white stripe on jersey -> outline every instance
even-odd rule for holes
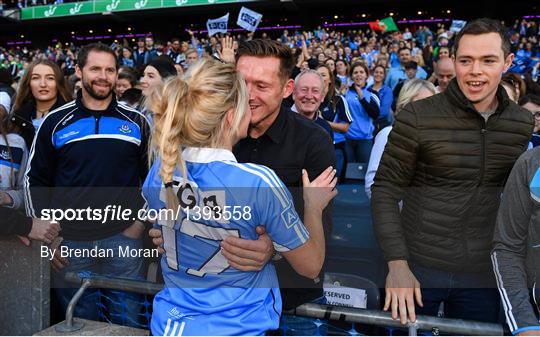
[[[262,171],[268,175],[277,186],[278,186],[279,192],[283,193],[285,198],[289,198],[284,190],[285,186],[277,176],[274,171],[265,166],[252,164],[250,163],[245,163],[254,169]],[[305,230],[305,226],[294,225],[294,229],[302,243],[306,242],[309,235]]]
[[[163,336],[167,336],[170,329],[171,321],[172,321],[170,317],[167,321],[166,327],[164,331]]]
[[[240,164],[232,162],[227,162],[223,161],[222,163],[224,163],[228,165],[235,166],[242,170],[253,174],[258,176],[271,187],[271,189],[274,193],[279,201],[281,205],[284,210],[289,204],[289,203],[287,199],[283,197],[282,191],[279,190],[283,187],[276,186],[278,187],[272,185],[270,178],[260,171],[254,170],[248,167],[244,164]]]
[[[503,283],[502,276],[500,273],[497,260],[497,253],[493,252],[491,256],[492,261],[496,278],[497,284],[501,297],[507,321],[511,331],[514,331],[518,329],[512,310],[513,308],[509,299],[505,288]]]
[[[286,252],[291,250],[287,247],[279,244],[275,242],[273,242],[274,249],[278,252]]]
[[[178,333],[177,336],[182,336],[184,328],[185,328],[185,324],[187,323],[183,322],[182,322]]]
[[[75,142],[87,140],[92,139],[116,139],[126,141],[138,145],[136,146],[140,146],[141,142],[141,140],[137,139],[138,138],[123,135],[107,134],[91,134],[93,135],[88,135],[83,137],[74,139],[67,142],[65,143],[67,144]]]
[[[287,193],[286,193],[284,189],[286,188],[280,178],[276,175],[274,171],[266,167],[261,165],[257,165],[250,163],[248,163],[244,164],[256,170],[261,171],[267,174],[267,175],[278,189],[278,193],[279,192],[282,194],[283,198],[288,199]]]
[[[179,324],[178,321],[175,321],[171,332],[169,336],[176,336],[176,331],[178,327]]]
[[[305,243],[307,240],[306,236],[305,238],[302,232],[299,227],[299,225],[295,225],[294,227],[295,231],[297,234],[302,243]]]
[[[351,123],[354,121],[351,114],[347,100],[342,96],[340,94],[339,98],[340,97],[344,105],[345,111],[345,113],[348,119]]]
[[[378,94],[372,93],[371,94],[371,99],[373,99],[380,108],[380,100],[378,96],[376,95]]]
[[[140,111],[131,107],[130,106],[123,102],[117,102],[117,107],[119,106],[124,109],[130,111],[134,112],[138,114],[147,122],[148,126],[152,125],[151,124],[148,119],[146,115]],[[138,125],[137,122],[136,124]]]

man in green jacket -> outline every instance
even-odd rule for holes
[[[389,268],[386,284],[385,310],[391,309],[393,319],[400,317],[402,324],[416,320],[416,313],[436,316],[441,302],[445,303],[445,317],[497,322],[499,299],[489,257],[496,215],[504,183],[515,161],[525,149],[532,133],[533,124],[532,115],[509,100],[499,83],[502,75],[512,64],[513,56],[504,26],[500,22],[488,19],[478,19],[469,23],[456,36],[453,59],[457,76],[443,93],[409,104],[398,115],[380,164],[372,190],[372,208],[375,231]],[[399,201],[404,201],[400,212]]]

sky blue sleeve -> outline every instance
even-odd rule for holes
[[[260,223],[265,226],[267,232],[273,241],[276,251],[281,252],[292,250],[304,244],[309,238],[309,234],[294,207],[292,196],[286,187],[272,170],[263,166],[250,164],[251,168],[255,168],[262,173],[260,185],[256,192],[255,202]]]

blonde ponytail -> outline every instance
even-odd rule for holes
[[[150,106],[154,114],[154,133],[150,149],[161,157],[160,175],[167,188],[167,207],[176,210],[179,201],[173,191],[172,184],[175,169],[179,167],[182,174],[184,183],[187,182],[187,171],[185,162],[181,157],[182,147],[210,147],[217,148],[223,146],[226,114],[232,109],[235,113],[228,133],[236,136],[240,124],[248,108],[248,97],[246,85],[241,75],[237,72],[232,64],[226,64],[210,59],[204,59],[191,66],[184,78],[174,77],[166,80],[161,90],[150,95]]]

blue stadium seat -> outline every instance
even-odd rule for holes
[[[346,168],[345,177],[348,180],[364,180],[367,170],[368,163],[348,163]]]
[[[345,184],[337,187],[339,192],[334,200],[333,231],[331,237],[327,239],[327,250],[326,268],[327,272],[349,274],[368,279],[380,287],[384,287],[384,281],[386,269],[386,265],[383,261],[379,246],[374,234],[371,217],[370,203],[365,193],[363,185]]]

